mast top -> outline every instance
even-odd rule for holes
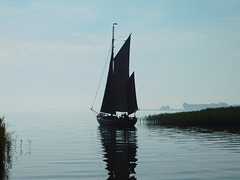
[[[114,57],[114,26],[118,24],[117,23],[113,23],[112,32],[112,57]]]

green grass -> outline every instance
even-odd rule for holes
[[[9,169],[11,166],[11,153],[12,141],[11,134],[6,131],[6,125],[4,121],[4,117],[2,118],[0,118],[0,179],[7,179],[8,177],[8,173]]]
[[[184,126],[205,127],[240,127],[240,107],[224,107],[222,108],[211,108],[203,110],[197,111],[185,112],[173,113],[169,113],[153,115],[146,116],[144,119],[147,124],[157,125],[172,126]]]

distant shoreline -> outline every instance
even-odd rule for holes
[[[158,109],[140,109],[140,111],[187,111],[184,109],[170,109],[166,110]]]
[[[151,115],[145,117],[144,120],[147,124],[169,126],[188,126],[209,127],[240,127],[240,106],[235,107],[231,106],[230,107],[214,108],[210,108],[202,110],[196,111],[190,111],[171,113],[165,113],[161,114]]]

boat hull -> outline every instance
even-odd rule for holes
[[[97,120],[100,125],[100,126],[104,126],[121,127],[134,127],[135,123],[136,125],[137,119],[136,117],[126,117],[128,118],[123,117],[117,118],[118,117],[106,116],[108,117],[97,116]]]

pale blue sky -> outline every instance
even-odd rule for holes
[[[240,104],[240,70],[240,0],[153,0],[110,1],[56,0],[0,0],[0,97],[1,101],[0,108],[89,108],[92,103],[108,52],[111,42],[111,30],[113,22],[117,22],[116,31],[116,37],[124,36],[132,33],[131,54],[131,70],[135,72],[139,107],[143,109],[148,108],[159,108],[163,105],[169,105],[174,108],[182,108],[182,103],[212,103],[225,102],[229,104]],[[106,76],[106,71],[101,85],[94,108],[98,110],[102,99]]]

